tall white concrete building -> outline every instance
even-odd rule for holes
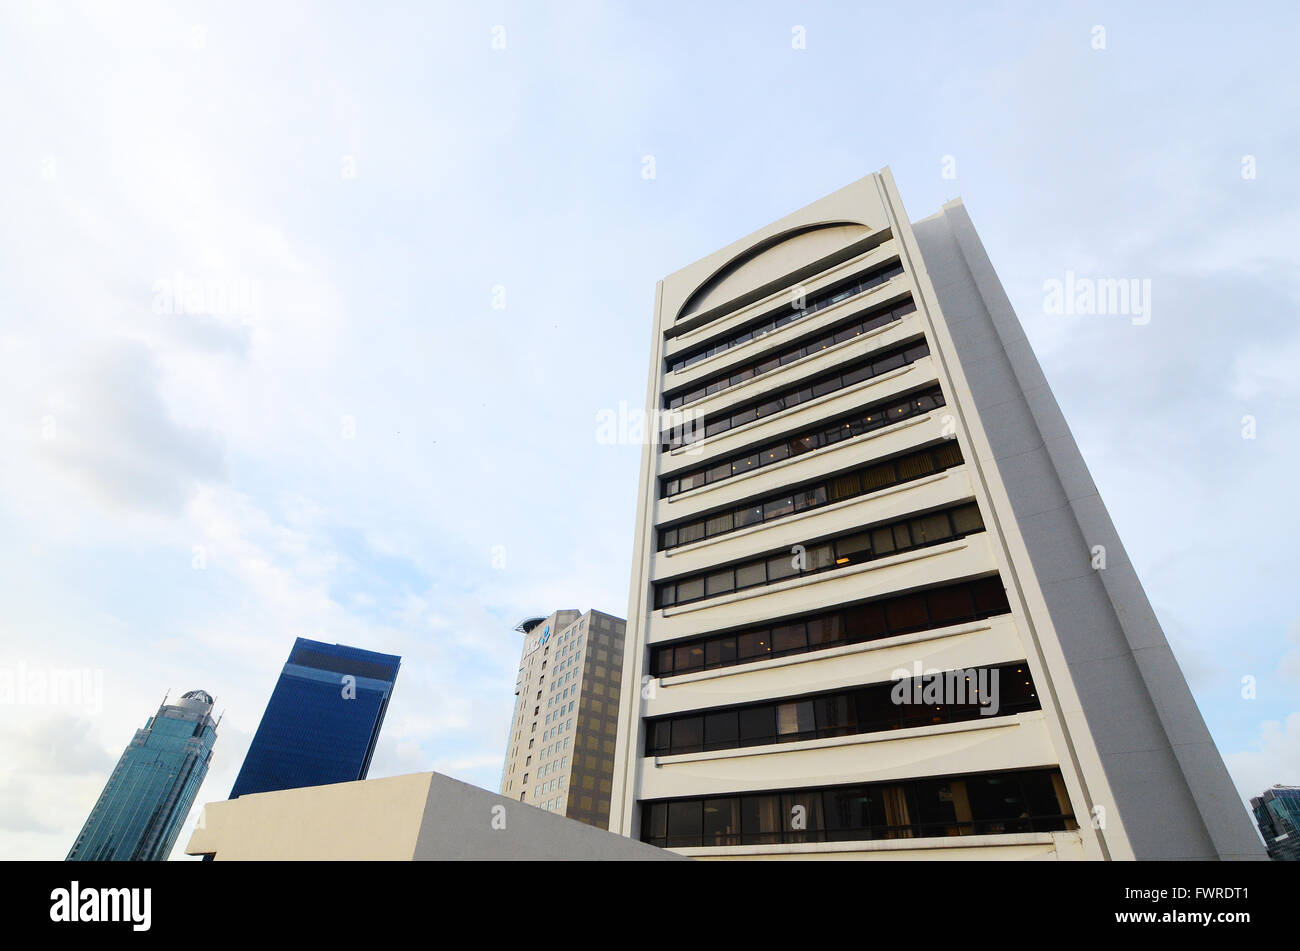
[[[648,405],[691,415],[691,427],[670,419],[643,455],[610,829],[697,857],[1217,859],[1263,857],[1258,840],[1003,289],[960,201],[911,225],[887,169],[810,205],[665,278],[657,288]]]
[[[515,688],[516,698],[500,791],[502,795],[602,828],[608,828],[624,649],[625,621],[598,611],[559,610],[547,617],[528,618],[516,628],[525,638]]]

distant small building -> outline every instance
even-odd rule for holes
[[[216,737],[216,725],[211,716],[214,699],[202,689],[185,693],[177,704],[163,703],[126,747],[67,857],[67,861],[166,861],[207,773]]]
[[[332,645],[298,637],[280,675],[231,792],[231,799],[252,793],[361,780],[366,778],[400,665],[401,657],[340,645]]]
[[[625,620],[597,611],[580,612],[572,609],[524,620],[516,629],[525,636],[515,688],[515,701],[500,788],[501,794],[603,829],[608,829],[623,666]]]
[[[1300,861],[1300,787],[1295,786],[1275,785],[1261,795],[1250,800],[1256,822],[1265,841],[1269,858],[1282,861]]]
[[[212,860],[565,860],[652,861],[678,858],[673,853],[552,814],[528,804],[431,772],[363,781],[246,795],[234,800],[209,802],[185,850]]]

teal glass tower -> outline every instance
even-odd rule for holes
[[[1258,797],[1253,797],[1250,802],[1260,833],[1264,838],[1269,858],[1280,861],[1300,861],[1300,786],[1275,785]]]
[[[67,857],[67,861],[159,861],[167,859],[207,773],[216,737],[217,723],[212,720],[213,698],[203,690],[186,692],[177,704],[163,703],[125,749]]]
[[[400,657],[297,637],[230,793],[231,800],[248,794],[361,780],[366,778],[400,664]]]

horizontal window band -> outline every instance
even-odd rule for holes
[[[748,472],[883,428],[903,419],[924,414],[946,404],[940,388],[933,386],[913,394],[881,400],[864,410],[859,410],[830,422],[822,423],[815,428],[794,434],[739,454],[718,459],[698,468],[661,479],[660,498],[668,498],[705,485],[711,485]]]
[[[646,720],[645,756],[670,756],[881,732],[1018,714],[1041,709],[1025,660],[1000,665],[932,672],[902,680],[682,713]]]
[[[1079,828],[1058,768],[1038,769],[976,773],[863,784],[840,785],[753,793],[641,801],[641,841],[665,848],[679,848],[963,836],[1070,831]]]
[[[702,382],[669,391],[663,397],[665,409],[675,409],[773,371],[899,320],[915,312],[917,308],[908,294],[902,301],[893,301],[881,307],[875,307],[836,323],[826,330],[813,332],[785,347],[706,379]]]
[[[658,550],[663,551],[736,532],[752,525],[765,524],[802,512],[869,494],[941,472],[965,463],[956,440],[949,440],[939,446],[918,451],[890,460],[878,461],[828,478],[749,501],[734,507],[660,529],[658,535]]]
[[[911,364],[929,355],[930,350],[924,339],[916,339],[882,351],[867,358],[858,360],[776,393],[771,393],[733,408],[698,419],[684,413],[680,420],[674,415],[671,426],[661,433],[662,451],[670,451],[703,439],[731,431],[761,419],[769,418],[784,411],[856,385]]]
[[[656,677],[666,677],[745,664],[776,657],[799,654],[974,621],[1010,612],[1010,606],[1001,579],[997,575],[874,600],[842,609],[793,618],[731,632],[701,636],[651,647],[651,672]],[[783,629],[781,649],[774,647],[775,632]]]
[[[705,572],[678,577],[655,585],[655,607],[659,610],[745,589],[774,584],[795,577],[804,577],[955,540],[983,531],[984,525],[976,503],[970,502],[928,513],[889,521],[794,549],[713,568]]]

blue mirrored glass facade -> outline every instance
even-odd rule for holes
[[[217,729],[211,716],[213,698],[200,690],[186,693],[176,705],[163,704],[125,749],[66,859],[70,861],[161,861],[168,857],[208,770]]]
[[[401,657],[298,638],[279,678],[231,792],[232,799],[245,794],[354,781],[366,778],[399,667]]]

